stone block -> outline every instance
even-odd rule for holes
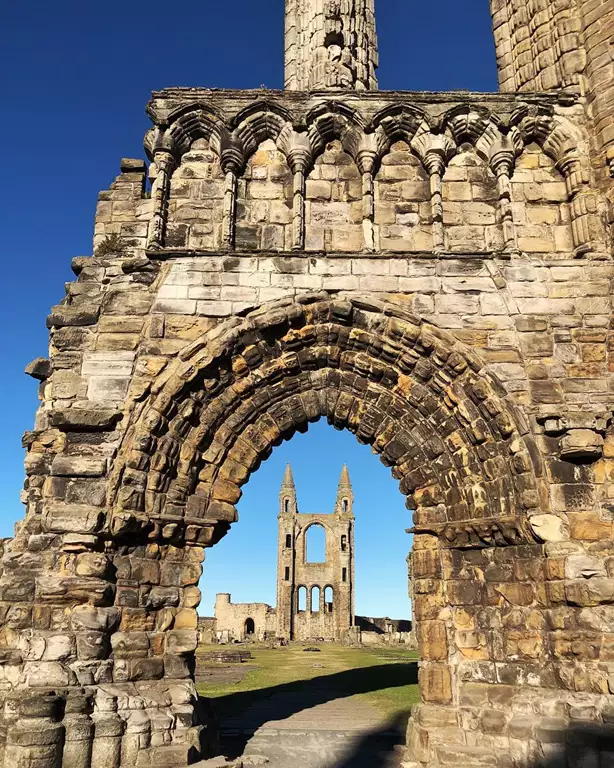
[[[424,702],[435,704],[445,704],[450,703],[452,699],[451,676],[449,667],[446,665],[430,663],[421,666],[419,670],[419,680],[421,695]]]
[[[44,518],[46,529],[53,532],[91,534],[99,531],[104,518],[103,512],[99,508],[82,505],[74,505],[63,504],[50,507]]]
[[[101,477],[105,475],[107,467],[106,460],[93,457],[78,455],[64,455],[60,454],[55,457],[52,463],[51,470],[52,475],[60,477]]]

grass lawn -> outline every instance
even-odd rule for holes
[[[223,718],[226,701],[229,707],[247,707],[259,699],[280,692],[312,691],[315,687],[324,685],[334,690],[337,697],[361,699],[379,709],[383,714],[391,718],[408,712],[412,705],[419,701],[417,678],[417,654],[400,648],[354,648],[330,644],[319,644],[320,653],[306,652],[300,644],[282,648],[270,649],[256,646],[239,646],[251,650],[254,658],[247,663],[251,668],[240,682],[223,684],[205,683],[198,684],[198,692],[205,697],[215,699]],[[199,651],[220,650],[219,646],[200,647]]]

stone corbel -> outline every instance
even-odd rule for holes
[[[305,202],[306,178],[313,159],[311,147],[307,135],[293,132],[289,144],[287,155],[289,165],[293,174],[293,211],[292,250],[303,250],[305,246]]]
[[[175,165],[175,160],[171,151],[167,149],[157,149],[154,156],[155,177],[152,183],[152,189],[153,211],[148,230],[147,245],[148,249],[155,249],[162,248],[164,244],[168,202],[170,191],[170,181]]]
[[[607,414],[590,414],[576,413],[563,416],[556,414],[543,414],[537,418],[547,436],[560,438],[560,447],[559,454],[561,459],[573,463],[591,463],[600,459],[603,455],[604,437],[610,419]]]
[[[243,168],[244,160],[242,149],[235,145],[230,145],[222,150],[220,161],[225,180],[224,204],[222,218],[222,247],[230,250],[234,248],[236,227],[236,207],[238,179]]]
[[[574,153],[567,153],[564,158],[557,163],[557,167],[564,177],[567,190],[575,256],[580,258],[590,254],[594,257],[608,258],[604,242],[599,242],[603,236],[601,223],[599,219],[598,202],[596,193],[590,188],[590,180],[589,169],[583,165],[579,157]]]
[[[517,244],[516,231],[513,218],[513,211],[511,203],[511,179],[513,175],[516,155],[512,143],[506,138],[491,148],[490,166],[497,179],[498,191],[499,212],[502,226],[505,251],[510,252],[517,252]]]
[[[437,135],[428,133],[424,133],[412,141],[412,146],[420,157],[430,179],[431,215],[432,224],[433,246],[434,251],[443,251],[445,247],[443,216],[443,178],[448,162],[454,154],[455,147],[452,141],[444,134]]]
[[[374,198],[374,181],[375,167],[378,156],[376,149],[371,145],[375,140],[374,134],[368,134],[363,137],[363,146],[359,147],[356,157],[357,165],[362,176],[363,220],[363,225],[364,241],[366,250],[371,251],[375,251],[374,220],[375,203]]]

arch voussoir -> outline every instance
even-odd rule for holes
[[[525,514],[538,501],[537,480],[513,412],[495,381],[485,374],[477,357],[466,352],[454,338],[420,321],[401,307],[360,298],[333,297],[321,293],[295,302],[279,302],[264,306],[191,345],[164,376],[164,385],[152,387],[153,409],[126,436],[120,482],[113,500],[116,513],[139,518],[145,525],[152,515],[163,517],[171,509],[173,516],[226,530],[236,518],[235,506],[241,495],[241,488],[275,446],[323,416],[337,429],[350,429],[359,440],[372,446],[399,481],[419,525]]]

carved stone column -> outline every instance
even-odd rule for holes
[[[363,225],[364,241],[366,250],[371,251],[375,251],[374,220],[374,182],[375,164],[377,160],[377,152],[371,148],[360,148],[357,154],[357,164],[362,177],[363,219]]]
[[[170,179],[175,166],[175,161],[171,151],[164,149],[155,151],[154,159],[156,174],[152,187],[152,198],[154,202],[152,217],[148,228],[147,247],[152,249],[163,248],[166,224],[168,200],[170,195]]]
[[[222,224],[222,246],[230,250],[234,248],[236,227],[236,213],[237,183],[243,167],[243,153],[240,147],[233,145],[223,149],[221,156],[221,166],[225,176],[225,183],[224,204]]]
[[[448,161],[453,155],[455,151],[454,145],[450,138],[443,134],[438,135],[425,133],[413,140],[412,145],[420,157],[430,179],[431,215],[432,226],[433,246],[434,251],[442,251],[445,247],[443,216],[443,178]]]
[[[509,252],[517,251],[517,242],[511,202],[511,179],[513,175],[515,160],[515,154],[512,147],[511,142],[501,142],[492,148],[491,153],[490,166],[497,179],[498,191],[499,213],[502,227],[505,250]]]
[[[306,134],[293,133],[287,155],[289,165],[293,174],[293,215],[292,250],[302,250],[305,246],[305,197],[306,179],[312,160],[312,151]]]
[[[582,257],[590,254],[595,258],[608,258],[607,251],[604,239],[605,234],[599,217],[597,196],[590,186],[590,175],[588,167],[584,166],[576,154],[571,154],[560,161],[557,165],[565,179],[569,200],[569,204],[573,241],[576,257]]]

